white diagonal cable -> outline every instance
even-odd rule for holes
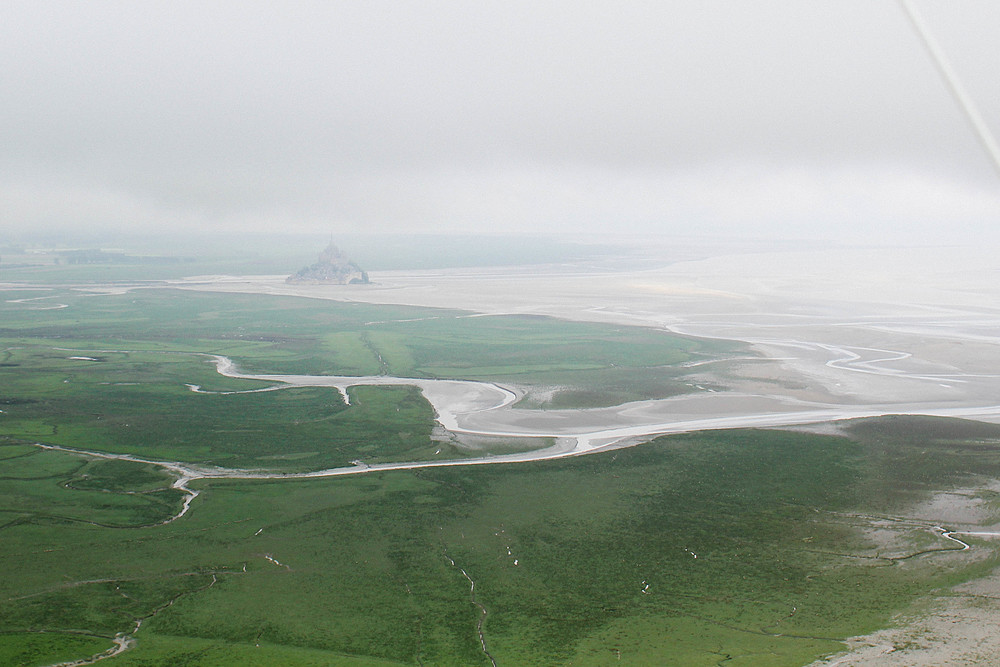
[[[1000,176],[1000,147],[973,100],[964,88],[941,48],[931,35],[924,20],[916,10],[910,0],[899,0],[899,2],[922,41],[956,101],[965,113],[977,134],[983,146],[992,159],[996,171]]]

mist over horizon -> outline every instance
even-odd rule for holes
[[[11,2],[0,30],[0,139],[0,243],[54,235],[85,237],[284,233],[318,238],[417,234],[580,237],[656,236],[871,244],[996,243],[1000,220],[1000,187],[990,161],[896,2],[809,3],[775,0],[751,5],[715,0],[697,4],[601,3],[594,5],[435,1],[416,5],[301,2],[282,8],[256,3],[76,3]],[[1000,83],[991,70],[1000,9],[986,0],[917,0],[917,6],[994,132]]]

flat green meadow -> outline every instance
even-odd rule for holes
[[[270,385],[220,376],[205,355],[227,354],[244,370],[262,373],[371,374],[491,380],[527,386],[526,408],[602,405],[687,391],[684,363],[745,353],[733,345],[672,336],[659,330],[576,323],[533,317],[466,317],[467,313],[247,295],[222,295],[155,289],[101,295],[53,286],[45,301],[10,302],[40,292],[6,292],[0,315],[0,664],[35,666],[87,658],[112,648],[115,635],[130,634],[135,646],[100,663],[135,667],[259,665],[799,665],[842,649],[844,638],[877,629],[922,597],[988,573],[998,564],[995,552],[981,544],[966,553],[905,512],[937,491],[1000,475],[1000,427],[956,420],[898,417],[846,423],[838,436],[779,430],[730,430],[661,437],[639,446],[555,461],[382,472],[326,479],[197,480],[191,511],[173,522],[184,498],[162,466],[37,447],[35,443],[201,465],[299,472],[364,461],[392,461],[480,455],[436,434],[431,407],[414,388],[358,387],[347,407],[333,388],[287,388],[238,394]],[[869,528],[880,520],[896,520],[891,546],[875,542]],[[550,444],[492,442],[496,450]],[[984,491],[980,501],[995,515],[998,500]]]

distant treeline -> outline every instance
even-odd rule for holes
[[[140,264],[172,264],[193,261],[193,258],[170,256],[145,256],[129,255],[122,253],[99,250],[71,250],[58,253],[67,264],[102,264],[117,263]]]

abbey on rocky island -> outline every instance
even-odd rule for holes
[[[340,251],[338,247],[331,242],[324,251],[320,254],[317,262],[300,270],[286,279],[286,283],[327,284],[366,284],[370,282],[367,273]]]

